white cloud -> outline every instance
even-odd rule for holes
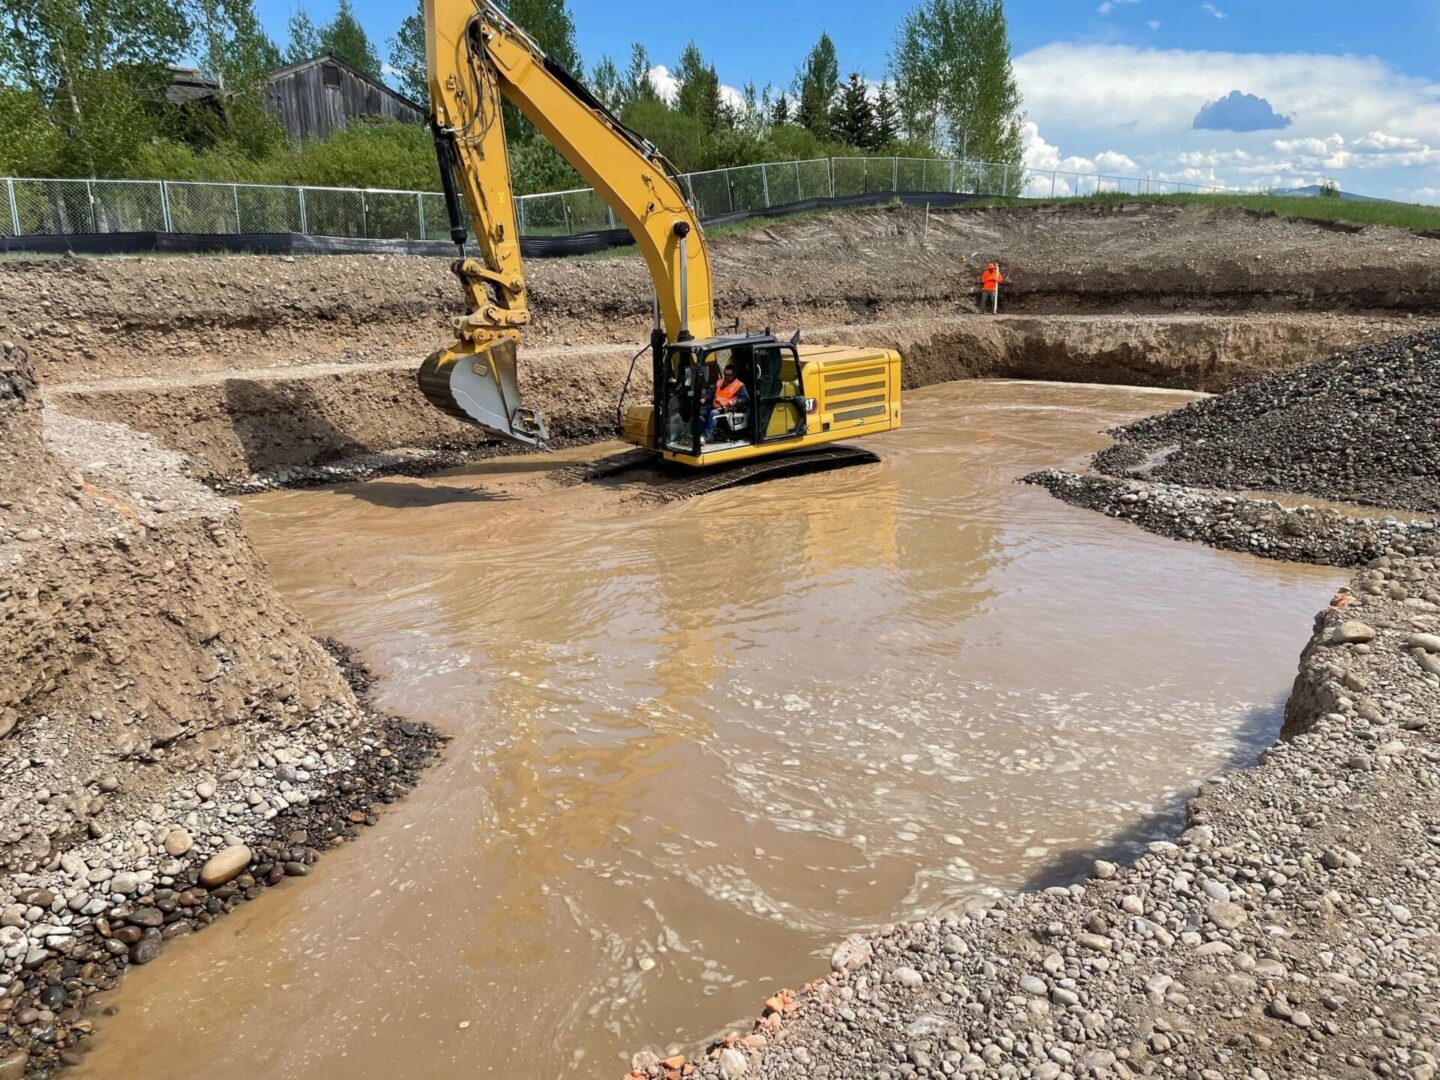
[[[1161,27],[1161,21],[1156,19],[1152,19],[1147,22],[1148,28],[1153,31],[1158,31]]]
[[[1413,190],[1409,194],[1411,199],[1416,202],[1429,204],[1440,205],[1440,187],[1425,187]]]
[[[1225,19],[1227,16],[1225,12],[1221,10],[1211,3],[1204,3],[1201,8],[1205,13],[1210,15],[1217,19]]]
[[[1054,195],[1067,195],[1098,190],[1113,190],[1118,186],[1111,180],[1097,181],[1092,177],[1099,175],[1115,178],[1137,178],[1143,173],[1141,167],[1127,155],[1111,150],[1102,151],[1093,158],[1078,156],[1062,156],[1059,148],[1047,142],[1034,122],[1027,121],[1022,128],[1023,163],[1026,168],[1040,173],[1067,174],[1054,177]],[[1035,194],[1049,194],[1052,177],[1040,177],[1035,182],[1038,186]]]
[[[1293,118],[1296,135],[1381,131],[1440,144],[1440,84],[1402,73],[1376,58],[1292,53],[1258,54],[1189,51],[1106,44],[1053,43],[1016,57],[1015,68],[1027,113],[1050,130],[1103,133],[1133,122],[1136,133],[1171,136],[1188,125],[1201,107],[1240,86],[1272,102],[1279,111]]]
[[[1107,0],[1101,3],[1097,9],[1098,13],[1103,16],[1107,16],[1117,9],[1117,8],[1126,4],[1139,2],[1139,0]]]

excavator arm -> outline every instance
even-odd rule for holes
[[[709,337],[713,334],[713,288],[710,264],[700,225],[668,163],[652,144],[627,128],[489,0],[423,0],[433,128],[452,229],[461,256],[453,266],[462,283],[468,313],[456,320],[457,343],[432,355],[421,368],[421,388],[435,405],[496,435],[530,445],[543,445],[549,440],[542,418],[520,402],[516,365],[517,347],[530,316],[501,104],[510,100],[606,202],[633,236],[653,279],[660,322],[669,343]],[[466,228],[459,209],[462,196],[474,226],[479,259],[465,257]]]

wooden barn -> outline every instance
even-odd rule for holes
[[[280,121],[291,139],[322,138],[358,119],[390,119],[405,122],[426,123],[428,118],[424,108],[375,79],[327,54],[279,68],[268,76],[265,97],[266,109]]]

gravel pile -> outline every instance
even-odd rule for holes
[[[1440,510],[1440,332],[1430,331],[1344,354],[1111,432],[1119,445],[1097,454],[1095,467],[1114,476],[1136,472],[1165,481],[1230,489],[1282,490],[1372,505],[1422,511]]]
[[[1180,540],[1195,541],[1220,549],[1244,552],[1269,559],[1346,567],[1360,567],[1391,552],[1410,556],[1435,553],[1440,542],[1435,522],[1353,517],[1330,509],[1306,506],[1290,507],[1271,500],[1252,500],[1174,485],[1045,470],[1025,476],[1022,482],[1044,487],[1062,501],[1130,522],[1148,531]]]
[[[1321,614],[1292,699],[1288,741],[1269,749],[1255,768],[1208,781],[1188,807],[1188,829],[1174,842],[1155,842],[1130,868],[1097,861],[1087,882],[1004,899],[989,910],[891,928],[843,942],[831,958],[832,973],[795,994],[776,993],[749,1035],[722,1040],[696,1063],[637,1054],[632,1077],[805,1078],[809,1080],[882,1080],[949,1076],[1049,1080],[1138,1076],[1262,1080],[1381,1076],[1433,1080],[1440,1032],[1440,892],[1440,820],[1431,812],[1440,783],[1440,609],[1396,599],[1440,583],[1435,561],[1392,556],[1377,560]]]

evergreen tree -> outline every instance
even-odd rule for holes
[[[680,113],[700,122],[706,131],[713,132],[726,125],[730,115],[721,97],[718,73],[715,67],[706,63],[697,45],[692,40],[683,50],[676,73],[678,85],[675,107]]]
[[[659,96],[650,78],[652,66],[648,53],[644,45],[638,42],[633,44],[630,63],[626,70],[624,81],[628,102],[643,101],[651,102],[658,101]]]
[[[874,151],[880,151],[892,147],[899,138],[898,112],[888,79],[883,79],[878,89],[873,107],[874,115],[874,135],[872,144],[866,148]]]
[[[426,65],[423,5],[417,4],[416,10],[403,19],[395,35],[389,39],[389,62],[395,73],[394,77],[399,91],[424,106],[429,100],[428,78]]]
[[[590,81],[590,90],[609,110],[618,113],[626,103],[626,88],[615,62],[608,55],[603,57],[593,69]]]
[[[842,88],[837,106],[832,117],[832,126],[836,137],[849,146],[865,149],[874,145],[876,123],[875,116],[868,94],[868,87],[860,73],[854,72]]]
[[[288,22],[288,30],[289,42],[285,51],[286,62],[295,63],[314,58],[324,51],[321,43],[319,30],[304,8],[300,7],[292,13]]]
[[[831,112],[839,90],[840,80],[838,59],[834,43],[827,33],[823,33],[808,55],[797,76],[796,93],[798,101],[798,122],[812,132],[818,139],[827,140],[831,137]]]
[[[782,92],[775,101],[771,112],[770,121],[773,126],[782,126],[792,122],[791,105],[788,95]]]
[[[320,30],[319,37],[322,52],[327,53],[374,78],[379,79],[381,75],[381,63],[376,49],[356,16],[349,0],[340,0],[336,16]]]
[[[925,0],[903,20],[892,57],[899,117],[908,139],[927,145],[946,145],[954,151],[965,150],[970,157],[1017,166],[1021,159],[1021,100],[1011,64],[1011,48],[1002,0]]]

